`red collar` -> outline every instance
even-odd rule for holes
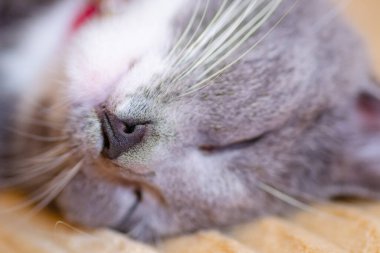
[[[74,20],[71,27],[71,33],[74,33],[88,21],[99,13],[99,7],[97,3],[94,2],[96,1],[89,1],[88,4],[85,5]]]

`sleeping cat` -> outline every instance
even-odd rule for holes
[[[327,0],[210,0],[206,1],[174,0],[142,0],[108,1],[100,1],[99,14],[83,26],[60,46],[61,54],[49,54],[50,64],[45,64],[37,81],[24,84],[14,95],[21,97],[16,109],[8,114],[6,135],[9,141],[2,146],[11,153],[3,169],[5,186],[15,185],[35,194],[31,198],[40,208],[52,200],[68,221],[89,226],[108,226],[126,232],[132,237],[147,240],[208,227],[223,227],[269,213],[283,213],[290,205],[278,193],[300,202],[323,201],[338,196],[379,197],[380,179],[380,110],[379,91],[361,41]],[[83,5],[76,2],[69,8],[81,9]],[[59,26],[62,30],[70,30],[66,23]],[[64,20],[70,20],[71,12],[67,12]],[[56,7],[63,12],[67,7]]]

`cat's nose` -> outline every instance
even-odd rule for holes
[[[128,150],[132,148],[141,142],[146,132],[146,124],[129,124],[122,120],[112,113],[105,109],[103,109],[98,111],[98,115],[100,120],[104,142],[103,147],[102,154],[106,157],[110,159],[115,159]]]

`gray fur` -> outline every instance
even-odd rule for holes
[[[68,121],[65,130],[71,134],[74,145],[79,145],[88,164],[79,175],[65,187],[57,202],[62,213],[70,220],[88,225],[107,225],[126,231],[133,237],[147,239],[216,226],[221,227],[241,222],[264,214],[284,212],[289,205],[259,187],[263,182],[297,199],[304,201],[324,201],[336,196],[347,195],[378,197],[380,174],[376,165],[380,160],[364,158],[358,150],[370,145],[380,145],[369,140],[379,139],[379,131],[369,135],[360,124],[360,117],[356,105],[356,99],[360,92],[376,88],[364,49],[359,38],[339,16],[321,23],[330,13],[332,6],[324,0],[301,1],[259,45],[241,61],[207,84],[203,89],[182,97],[196,77],[196,72],[180,84],[170,85],[165,81],[158,85],[147,84],[133,95],[106,101],[116,115],[127,120],[150,121],[150,134],[142,143],[113,161],[116,165],[98,166],[96,140],[100,138],[99,124],[92,111],[83,104],[77,103],[59,116]],[[290,0],[286,0],[266,24],[236,52],[236,56],[272,28],[287,9],[294,3]],[[132,192],[136,187],[143,190],[143,200],[128,220],[120,218],[131,209],[131,199],[119,194],[123,191]],[[84,183],[103,178],[113,183],[105,183],[106,187],[90,187],[92,183]],[[186,23],[184,19],[174,23],[179,26]],[[221,1],[211,1],[216,6]],[[100,172],[102,176],[93,177]]]

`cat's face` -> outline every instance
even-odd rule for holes
[[[151,1],[134,1],[114,17],[105,17],[88,25],[74,42],[64,66],[65,81],[53,103],[68,105],[50,117],[62,123],[62,132],[69,135],[68,146],[76,152],[72,156],[78,165],[71,171],[79,172],[64,188],[57,200],[58,207],[69,220],[92,226],[111,226],[128,232],[135,237],[148,238],[217,225],[228,225],[264,213],[283,210],[283,203],[270,194],[275,188],[299,199],[325,198],[343,192],[344,187],[339,185],[332,172],[341,161],[342,145],[347,142],[343,136],[356,132],[354,118],[349,115],[361,86],[368,82],[366,60],[360,49],[353,51],[352,46],[358,46],[356,39],[347,28],[335,19],[321,30],[315,25],[327,7],[322,1],[316,0],[311,5],[300,3],[290,10],[292,1],[286,1],[275,14],[258,32],[244,40],[241,46],[229,56],[223,51],[212,59],[212,49],[204,50],[184,68],[180,68],[186,57],[169,57],[178,38],[176,34],[181,22],[173,22],[174,13],[186,13],[187,2]],[[212,75],[232,62],[260,39],[260,43],[241,60],[216,76]],[[289,10],[289,14],[266,36],[282,15]],[[223,61],[212,72],[207,69],[219,59]],[[210,11],[221,3],[213,1]]]

